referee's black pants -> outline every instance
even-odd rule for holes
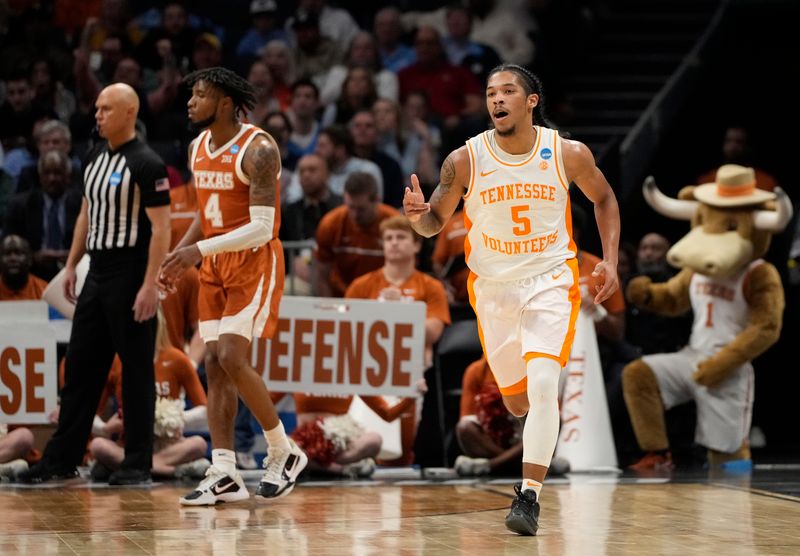
[[[81,464],[91,431],[93,419],[116,352],[122,361],[122,385],[125,457],[121,467],[150,471],[152,462],[155,397],[154,360],[156,318],[140,323],[134,321],[133,305],[146,270],[146,258],[112,260],[111,253],[92,254],[90,269],[77,303],[65,364],[65,382],[61,394],[61,407],[57,430],[45,449],[44,458],[49,465],[77,466]]]

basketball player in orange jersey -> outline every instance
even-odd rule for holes
[[[428,237],[440,231],[464,197],[465,257],[471,272],[468,282],[469,297],[477,316],[483,348],[508,410],[519,418],[530,414],[523,427],[523,479],[505,522],[507,527],[518,534],[535,535],[538,528],[539,496],[556,444],[559,429],[558,382],[560,371],[569,358],[581,297],[578,278],[577,248],[571,237],[569,186],[573,181],[593,203],[603,246],[603,258],[592,272],[602,283],[594,293],[594,304],[600,304],[618,288],[617,259],[620,224],[618,206],[612,190],[585,144],[561,138],[544,117],[542,88],[538,77],[519,65],[503,64],[489,72],[485,101],[494,126],[451,153],[442,164],[439,184],[427,203],[415,175],[410,176],[412,187],[405,190],[404,209],[417,232]]]
[[[270,452],[264,462],[266,470],[255,495],[270,499],[289,494],[308,458],[286,435],[262,378],[249,364],[250,341],[255,337],[269,337],[276,331],[277,313],[284,282],[284,262],[278,232],[280,223],[279,180],[281,170],[280,153],[274,139],[262,130],[239,120],[239,116],[254,106],[253,86],[230,70],[216,67],[190,73],[184,81],[193,90],[187,109],[191,122],[202,131],[190,146],[189,164],[197,191],[198,215],[181,241],[165,260],[160,271],[160,287],[167,292],[174,290],[174,283],[186,269],[201,262],[199,296],[199,331],[208,348],[205,363],[208,380],[208,418],[212,444],[212,466],[195,490],[180,499],[183,505],[210,505],[247,499],[249,494],[236,468],[233,433],[238,394],[262,426]]]

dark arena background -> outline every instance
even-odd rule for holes
[[[567,554],[702,554],[791,555],[800,553],[800,429],[797,424],[800,386],[800,165],[798,159],[800,44],[797,37],[800,3],[790,0],[470,0],[443,1],[251,0],[157,2],[129,0],[0,0],[0,554]],[[102,88],[120,82],[132,86],[140,103],[135,133],[165,162],[170,196],[171,251],[199,213],[212,220],[219,206],[200,206],[189,164],[192,140],[203,131],[192,127],[186,110],[193,93],[182,81],[191,72],[217,66],[231,69],[251,84],[255,102],[237,117],[270,133],[280,152],[281,237],[286,275],[275,340],[254,340],[249,362],[262,374],[287,433],[311,458],[290,494],[275,500],[257,496],[214,506],[181,505],[212,464],[205,347],[198,333],[198,272],[160,303],[165,345],[157,344],[154,448],[168,459],[154,460],[152,479],[119,486],[109,479],[124,445],[120,362],[112,367],[77,476],[27,482],[56,428],[74,307],[63,297],[64,270],[85,191],[84,163],[103,139],[96,128],[95,103]],[[618,271],[622,290],[597,315],[584,305],[570,359],[561,375],[559,441],[543,488],[537,536],[517,536],[503,525],[522,472],[521,425],[507,411],[482,355],[483,330],[470,303],[471,283],[464,250],[465,224],[460,211],[438,236],[412,239],[406,259],[386,239],[411,228],[380,228],[378,222],[403,213],[403,195],[413,172],[429,200],[448,154],[494,125],[487,108],[487,76],[500,63],[519,64],[540,77],[546,115],[563,137],[585,144],[616,195],[622,220]],[[676,352],[688,344],[696,314],[658,316],[636,305],[626,287],[639,275],[663,282],[679,272],[667,263],[667,250],[690,232],[690,222],[660,215],[645,199],[643,183],[651,176],[664,196],[676,199],[684,186],[723,182],[715,172],[726,163],[755,169],[756,188],[778,194],[770,209],[787,196],[795,212],[762,256],[751,256],[753,235],[749,205],[713,230],[722,239],[696,258],[723,251],[733,236],[747,244],[742,269],[759,257],[776,268],[785,302],[780,333],[752,362],[754,378],[744,386],[691,386],[710,406],[699,411],[692,397],[664,412],[668,449],[642,446],[643,432],[659,425],[631,421],[637,393],[625,370],[645,355]],[[257,491],[268,444],[254,415],[239,401],[235,424],[236,467],[250,493]],[[572,182],[570,219],[582,260],[604,254],[591,202]],[[700,443],[719,441],[719,420],[741,420],[742,448],[719,455]],[[746,310],[732,326],[752,340],[775,303]],[[391,267],[418,271],[414,282],[390,281]],[[749,304],[750,274],[730,296]],[[594,263],[581,263],[580,285],[586,290]],[[378,185],[376,198],[352,186],[365,182]],[[240,147],[232,142],[222,157],[234,162]],[[172,364],[187,370],[182,375],[158,375]]]

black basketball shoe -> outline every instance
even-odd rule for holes
[[[510,530],[521,535],[536,535],[538,528],[538,519],[540,508],[535,491],[528,489],[523,492],[521,482],[513,486],[517,495],[512,503],[510,511],[505,520],[506,527]]]
[[[109,485],[116,486],[124,486],[147,485],[152,483],[150,470],[144,470],[132,468],[120,468],[113,472],[110,476],[108,480]]]
[[[67,480],[79,477],[78,470],[74,467],[58,465],[52,465],[47,460],[42,459],[27,470],[21,473],[17,477],[17,481],[26,484],[39,484],[51,481]]]

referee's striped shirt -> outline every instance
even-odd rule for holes
[[[144,208],[170,205],[169,186],[166,168],[161,158],[144,143],[137,139],[133,139],[112,151],[106,142],[102,142],[89,155],[84,165],[84,195],[88,203],[88,232],[86,248],[89,253],[116,251],[131,252],[146,256],[151,235],[151,225]]]

